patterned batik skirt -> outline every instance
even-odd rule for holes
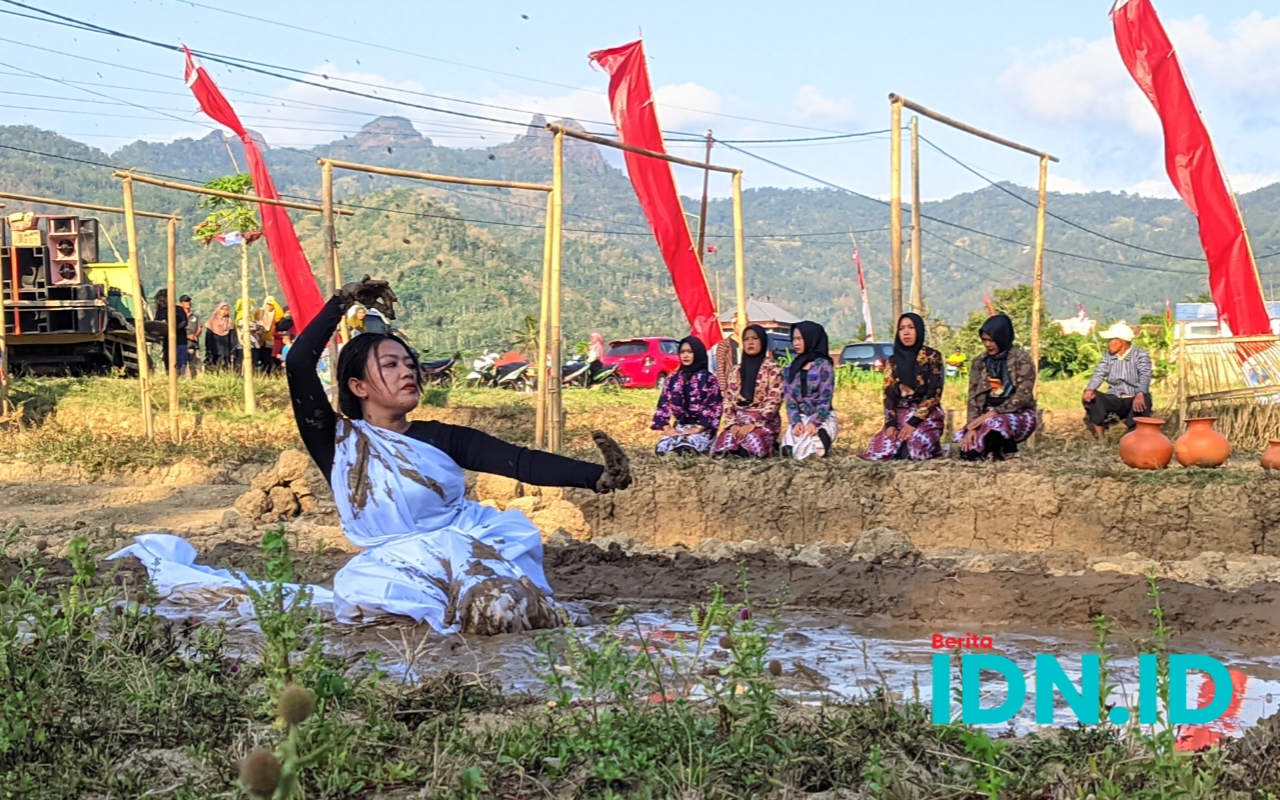
[[[780,421],[776,415],[770,421],[762,422],[760,413],[739,410],[734,412],[732,419],[723,428],[711,449],[711,456],[716,457],[732,454],[757,458],[766,458],[773,455],[778,435]],[[751,424],[755,426],[749,433],[735,434],[732,427],[746,424]]]
[[[820,434],[825,433],[829,442],[834,442],[838,431],[836,415],[831,412],[825,421],[820,422],[814,417],[802,417],[799,421],[802,425],[815,424],[815,431],[813,436],[803,432],[797,435],[793,431],[793,427],[796,421],[789,421],[783,436],[782,447],[791,449],[791,456],[797,460],[803,460],[815,454],[826,455],[826,447]]]
[[[715,438],[715,431],[704,431],[699,433],[664,437],[660,439],[655,448],[657,454],[684,453],[709,454]]]
[[[961,444],[961,458],[978,459],[987,456],[998,458],[1017,452],[1017,444],[1026,440],[1035,431],[1037,424],[1036,412],[1033,408],[1012,413],[999,414],[984,422],[977,428],[978,434],[977,440],[972,448],[967,449]],[[956,432],[955,442],[961,443],[966,432],[962,429]]]
[[[873,438],[860,458],[872,461],[888,461],[897,458],[903,458],[915,461],[925,461],[941,455],[940,441],[943,433],[945,422],[945,412],[939,407],[934,407],[924,421],[920,422],[912,435],[903,443],[896,439],[897,431],[907,426],[916,409],[914,406],[896,409],[897,428],[885,427]]]

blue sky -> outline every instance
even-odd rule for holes
[[[779,138],[882,129],[888,126],[888,92],[898,92],[936,110],[1062,157],[1051,169],[1051,187],[1065,191],[1109,189],[1172,197],[1163,169],[1158,125],[1116,55],[1106,2],[942,2],[649,2],[643,3],[523,2],[377,2],[205,0],[45,0],[39,8],[151,38],[328,75],[332,84],[470,112],[476,107],[396,92],[404,89],[520,109],[478,113],[525,122],[529,111],[605,122],[607,78],[587,64],[588,51],[625,43],[643,31],[664,128],[735,138]],[[0,123],[46,127],[110,151],[131,140],[202,136],[210,130],[181,83],[181,58],[158,49],[0,14]],[[1280,2],[1156,0],[1236,189],[1242,192],[1280,180]],[[306,146],[341,138],[377,114],[404,114],[437,143],[478,148],[509,140],[519,129],[341,95],[206,63],[248,123],[277,145]],[[762,155],[872,195],[888,194],[888,140],[877,135],[838,144],[758,145]],[[1033,183],[1036,161],[926,121],[924,136],[995,178]],[[922,171],[925,198],[940,198],[979,188],[983,182],[925,147]],[[747,187],[814,185],[740,155],[722,152],[716,160],[745,167]],[[382,45],[363,45],[238,17],[228,10]],[[697,192],[694,175],[678,175],[684,193]],[[696,157],[702,147],[676,144],[672,151]],[[77,84],[62,84],[36,78],[23,70]],[[338,79],[360,80],[380,88],[337,83]]]

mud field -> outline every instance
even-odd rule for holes
[[[998,465],[869,465],[848,457],[807,464],[744,465],[636,457],[636,488],[612,497],[527,487],[488,475],[472,479],[472,493],[483,502],[527,512],[545,531],[547,575],[563,599],[606,603],[691,603],[703,600],[711,583],[736,586],[744,566],[757,596],[794,608],[822,609],[899,626],[1029,626],[1055,629],[1086,627],[1099,612],[1136,631],[1148,625],[1145,573],[1159,576],[1170,625],[1186,634],[1230,633],[1237,643],[1264,650],[1280,638],[1280,537],[1272,533],[1280,518],[1280,480],[1246,463],[1210,473],[1187,471],[1145,475],[1065,454]],[[9,465],[0,470],[0,503],[9,522],[22,527],[15,545],[20,552],[43,540],[51,557],[62,554],[72,537],[85,534],[100,553],[125,543],[136,533],[166,529],[187,537],[212,564],[252,568],[261,531],[284,518],[305,557],[305,580],[323,583],[350,555],[325,486],[294,450],[275,465],[178,465],[94,480],[72,467]],[[273,502],[282,491],[289,506],[272,519]]]

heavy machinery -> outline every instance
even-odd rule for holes
[[[138,372],[137,350],[133,324],[135,313],[128,263],[98,262],[98,219],[66,215],[38,215],[19,213],[0,218],[0,290],[9,373],[14,374],[95,374],[121,370],[130,375]],[[148,313],[144,302],[142,311],[144,322]]]

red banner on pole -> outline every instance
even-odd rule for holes
[[[298,329],[303,329],[324,305],[316,280],[285,208],[279,206],[259,204],[258,208],[268,249],[292,317]],[[185,80],[206,115],[232,130],[242,140],[249,172],[257,195],[269,199],[280,199],[265,163],[257,146],[222,93],[190,51],[184,47],[186,54]]]
[[[676,294],[694,333],[708,348],[719,342],[722,336],[710,290],[700,263],[676,188],[670,163],[644,155],[624,151],[628,174],[672,278]],[[609,94],[612,113],[622,143],[666,154],[654,106],[652,91],[641,40],[619,47],[590,53],[589,59],[599,64],[610,76]]]
[[[1166,169],[1175,188],[1198,221],[1201,242],[1208,262],[1210,289],[1221,323],[1225,323],[1234,336],[1269,335],[1270,325],[1256,266],[1238,207],[1226,183],[1218,158],[1169,38],[1149,0],[1119,0],[1111,11],[1119,53],[1131,75],[1155,108],[1161,120],[1165,145]]]

